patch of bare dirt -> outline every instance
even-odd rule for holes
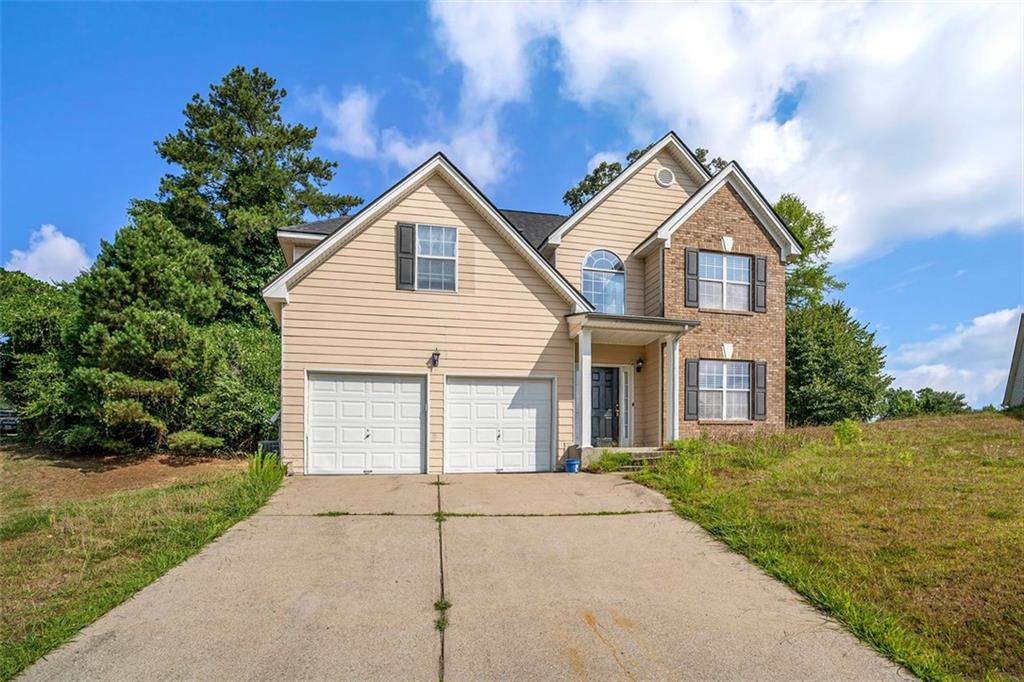
[[[208,457],[170,453],[159,453],[141,456],[100,455],[92,456],[57,455],[43,449],[18,446],[5,446],[0,449],[0,474],[3,492],[18,498],[19,506],[34,506],[81,500],[122,491],[165,486],[208,474],[245,469],[245,460],[237,457]]]

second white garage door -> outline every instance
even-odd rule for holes
[[[446,472],[525,472],[550,470],[553,427],[552,412],[552,381],[544,379],[449,378],[447,382],[447,399],[445,415],[445,439],[444,468]]]

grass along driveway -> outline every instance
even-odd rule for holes
[[[1024,679],[1024,590],[1020,579],[1024,546],[1024,422],[1003,415],[979,415],[894,421],[864,426],[864,441],[842,447],[833,443],[831,429],[794,430],[782,436],[745,444],[717,444],[699,440],[679,443],[680,456],[633,477],[669,495],[679,513],[699,523],[711,533],[799,591],[807,599],[845,623],[855,634],[923,678]]]
[[[27,478],[13,474],[0,483],[0,497],[6,509],[0,520],[0,583],[4,586],[0,599],[0,679],[8,680],[43,655],[70,639],[81,629],[196,552],[221,533],[259,508],[276,489],[281,477],[275,472],[246,471],[206,472],[169,485],[96,496],[83,500],[40,505],[26,504],[33,491],[22,487],[14,488],[8,482]],[[0,453],[5,475],[20,466],[8,453]],[[39,466],[36,461],[24,466]]]

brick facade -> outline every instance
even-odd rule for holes
[[[705,430],[710,438],[748,436],[758,432],[777,432],[785,428],[785,274],[777,247],[732,187],[726,183],[671,236],[671,248],[664,250],[664,314],[667,318],[700,320],[700,326],[683,336],[680,348],[680,406],[679,425],[681,437],[695,437]],[[763,421],[736,422],[688,421],[684,420],[684,379],[682,371],[686,359],[724,359],[722,343],[733,343],[732,360],[767,361],[767,419]],[[727,312],[685,307],[684,276],[684,250],[688,248],[722,252],[722,236],[733,237],[732,253],[739,255],[768,255],[767,313]]]

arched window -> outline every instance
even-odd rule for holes
[[[584,296],[594,305],[598,312],[623,315],[625,311],[625,274],[623,262],[611,251],[600,249],[590,253],[584,261],[583,268],[582,288]]]

